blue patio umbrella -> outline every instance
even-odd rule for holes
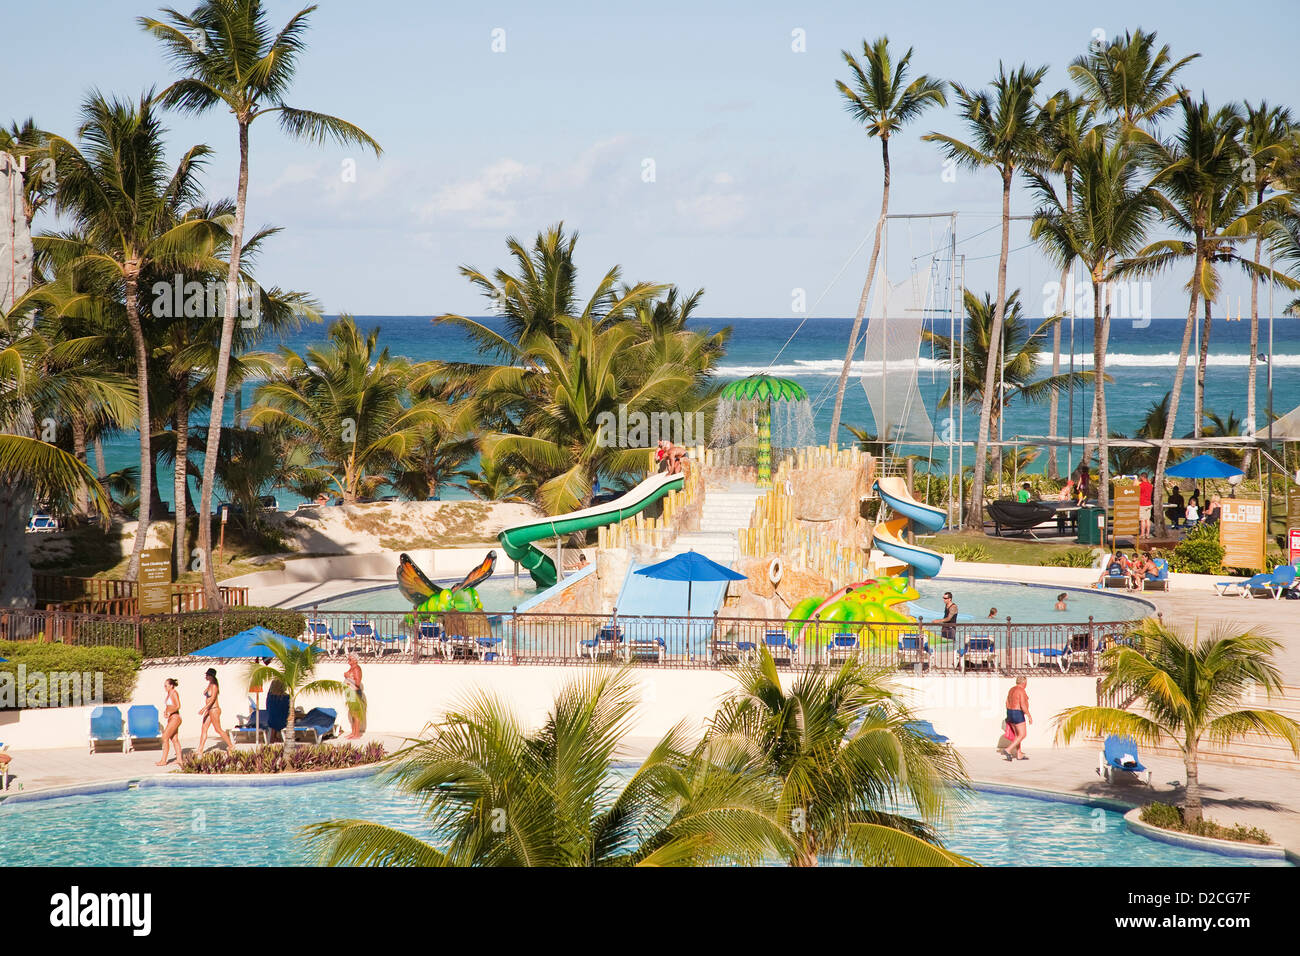
[[[688,583],[687,617],[690,617],[691,587],[694,581],[722,581],[745,580],[746,576],[691,550],[653,565],[642,568],[633,573],[660,580],[684,581]]]
[[[259,658],[272,656],[270,648],[266,643],[268,639],[277,638],[292,648],[302,649],[310,646],[296,639],[287,637],[262,626],[254,626],[223,640],[191,652],[189,656],[198,656],[224,658]],[[258,699],[254,707],[255,729],[260,732],[260,690],[257,695]]]
[[[1224,479],[1244,475],[1243,471],[1210,455],[1202,454],[1167,468],[1165,472],[1167,476],[1178,478],[1201,479],[1211,478]]]

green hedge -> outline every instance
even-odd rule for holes
[[[16,692],[18,666],[24,666],[29,687],[33,674],[57,672],[103,673],[103,703],[120,703],[129,701],[135,689],[141,658],[134,650],[108,646],[78,646],[33,641],[29,642],[0,642],[0,657],[7,658],[0,666],[0,673],[8,673]],[[10,701],[0,701],[4,705]]]
[[[240,607],[226,611],[223,616],[213,612],[196,612],[145,619],[141,627],[141,641],[144,658],[163,658],[181,656],[231,636],[249,627],[262,626],[283,635],[298,638],[305,629],[306,615],[302,612],[282,608]]]

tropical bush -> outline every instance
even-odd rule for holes
[[[1184,823],[1182,807],[1159,803],[1151,803],[1142,808],[1140,818],[1143,822],[1156,827],[1192,835],[1264,845],[1268,845],[1273,842],[1268,833],[1256,827],[1249,827],[1239,824],[1229,827],[1207,820],[1202,819],[1191,824]]]
[[[1217,525],[1198,525],[1189,531],[1170,553],[1168,559],[1171,571],[1186,573],[1209,574],[1223,573],[1222,561],[1225,551],[1219,540],[1219,533]]]
[[[305,613],[281,608],[259,607],[240,607],[237,611],[227,612],[223,615],[210,612],[195,612],[188,614],[162,616],[145,620],[141,627],[141,643],[145,659],[182,656],[235,634],[247,628],[260,625],[283,635],[296,638],[304,632],[306,617]]]
[[[341,744],[322,744],[298,747],[288,751],[280,744],[261,746],[251,750],[211,751],[200,755],[190,752],[184,756],[180,768],[182,773],[203,774],[257,774],[291,772],[306,772],[347,768],[380,762],[387,756],[384,745],[377,740],[363,745]]]
[[[18,668],[23,665],[28,682],[35,673],[69,672],[103,674],[103,703],[118,703],[130,700],[136,686],[141,657],[133,650],[108,646],[79,646],[33,641],[17,642],[0,642],[0,657],[7,659],[0,664],[0,674],[9,674],[16,689]],[[59,706],[59,700],[49,701],[49,706]]]
[[[987,548],[982,545],[976,544],[961,544],[953,553],[954,558],[958,561],[969,562],[987,562],[990,558],[990,553]]]
[[[1082,548],[1076,548],[1050,556],[1039,562],[1040,566],[1079,568],[1089,568],[1093,566],[1094,556],[1092,549]]]

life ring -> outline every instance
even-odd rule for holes
[[[768,569],[768,576],[770,583],[774,586],[780,583],[783,576],[783,562],[779,556],[773,558],[770,563]]]

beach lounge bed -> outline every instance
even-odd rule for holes
[[[161,739],[162,729],[157,707],[153,705],[135,705],[128,708],[126,721],[128,741],[128,749],[132,751],[139,749],[161,749],[162,743]]]
[[[499,660],[504,657],[504,639],[497,637],[475,638],[473,649],[475,655],[480,661],[490,662]]]
[[[914,665],[918,664],[924,667],[928,666],[931,653],[930,644],[920,635],[915,634],[900,636],[898,644],[899,665]]]
[[[376,627],[371,636],[372,645],[377,655],[395,652],[401,653],[407,651],[409,639],[407,635],[403,633],[389,636],[381,633]]]
[[[711,648],[713,663],[718,664],[736,664],[745,663],[752,660],[757,650],[757,645],[752,641],[718,640],[713,643]]]
[[[123,730],[124,724],[120,710],[114,706],[101,706],[94,708],[90,716],[89,741],[89,752],[93,754],[103,750],[115,749],[122,753],[127,753],[127,745]]]
[[[1157,574],[1146,573],[1143,582],[1143,591],[1155,590],[1169,591],[1169,570],[1167,560],[1162,558],[1154,558],[1153,562],[1157,568]]]
[[[828,663],[842,662],[856,656],[860,649],[858,637],[851,633],[837,633],[831,639],[826,648],[826,655]]]
[[[324,739],[337,734],[337,712],[331,708],[315,708],[295,720],[295,742],[303,742],[318,744]]]
[[[416,638],[418,650],[421,656],[444,655],[445,634],[440,623],[433,621],[419,622]]]
[[[1295,589],[1297,578],[1296,568],[1291,565],[1282,565],[1277,567],[1267,576],[1267,580],[1248,586],[1246,590],[1249,597],[1280,599],[1289,591]]]
[[[783,630],[768,630],[764,636],[764,644],[776,664],[792,665],[797,650],[796,646],[787,636]]]
[[[368,651],[374,653],[378,652],[375,639],[376,635],[374,624],[368,620],[351,620],[349,631],[345,639],[348,648],[364,653]]]
[[[624,641],[624,636],[621,628],[616,625],[609,624],[601,626],[595,638],[579,641],[579,657],[587,657],[594,661],[603,656],[613,657],[621,648]]]
[[[1033,656],[1035,664],[1041,666],[1055,666],[1063,673],[1067,673],[1076,657],[1086,658],[1091,650],[1089,634],[1084,631],[1070,636],[1062,648],[1048,647],[1029,648],[1028,653]]]
[[[1214,587],[1218,595],[1233,597],[1249,597],[1251,589],[1263,586],[1272,580],[1272,573],[1260,573],[1252,576],[1245,580],[1231,580],[1215,582]]]
[[[916,735],[924,737],[936,743],[945,744],[950,743],[950,738],[937,732],[931,721],[927,720],[914,720],[906,723],[905,726]]]
[[[324,620],[307,620],[306,625],[306,630],[303,637],[304,642],[318,646],[326,653],[337,653],[343,643],[333,633],[329,623]]]
[[[1107,567],[1107,571],[1105,576],[1102,580],[1103,589],[1118,588],[1128,588],[1130,581],[1129,576],[1121,570],[1118,562],[1112,561]]]
[[[269,718],[267,709],[257,709],[256,702],[250,696],[249,701],[249,710],[247,714],[237,715],[235,726],[230,729],[231,738],[237,743],[261,743],[268,739]]]
[[[967,668],[975,666],[987,666],[992,667],[996,665],[996,645],[994,639],[986,634],[976,634],[967,638],[965,645],[957,650],[958,660],[958,669],[964,672]]]
[[[1137,746],[1133,738],[1110,734],[1105,740],[1099,759],[1098,773],[1108,782],[1112,782],[1116,773],[1129,773],[1138,778],[1145,773],[1147,786],[1151,786],[1151,770],[1142,765],[1138,757]]]
[[[26,530],[29,532],[57,532],[59,528],[58,518],[50,514],[42,512],[38,512],[33,514],[29,520]]]
[[[666,642],[662,637],[634,636],[623,645],[623,653],[625,661],[654,661],[662,663],[666,653]]]

